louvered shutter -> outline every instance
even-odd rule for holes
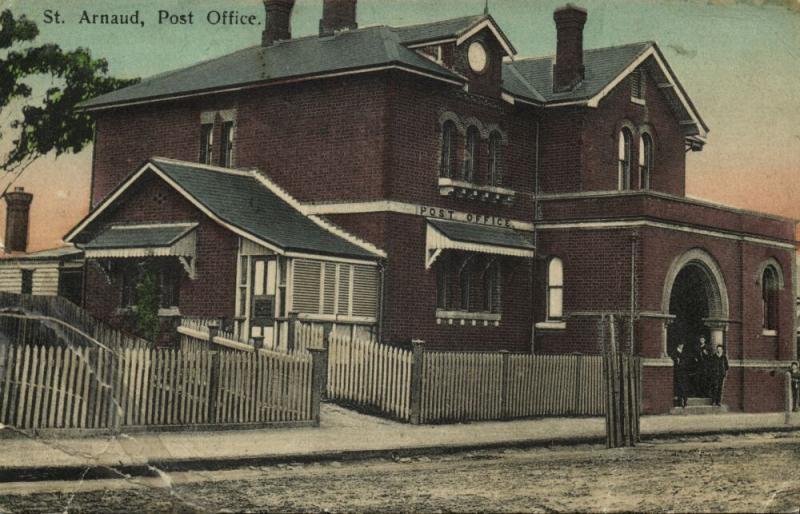
[[[377,317],[378,293],[378,271],[376,267],[370,266],[355,265],[354,270],[353,293],[353,316]]]
[[[338,304],[336,313],[339,315],[350,315],[350,282],[352,270],[352,265],[346,264],[340,264],[339,267],[338,294]]]
[[[319,313],[321,275],[321,263],[309,260],[294,260],[293,287],[293,310],[296,312],[315,314]]]
[[[336,271],[337,265],[333,263],[325,263],[324,266],[323,289],[323,307],[322,314],[329,315],[335,314],[334,303],[336,295]]]

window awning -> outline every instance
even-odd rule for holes
[[[428,219],[426,239],[426,270],[431,267],[443,250],[450,249],[490,254],[530,258],[534,257],[535,248],[533,244],[533,238],[531,233],[505,228],[435,219]]]
[[[197,223],[177,223],[173,224],[123,225],[111,225],[85,244],[79,246],[84,249],[86,258],[127,258],[165,256],[172,256],[190,258],[195,257],[196,231]]]

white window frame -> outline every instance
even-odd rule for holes
[[[546,318],[548,322],[561,322],[564,318],[564,271],[563,260],[557,257],[554,257],[549,260],[547,268],[547,281],[546,304]],[[552,314],[553,308],[553,301],[552,292],[559,289],[560,293],[559,305],[560,315],[556,316]],[[554,277],[554,266],[558,264],[558,273]],[[555,281],[559,282],[556,284],[552,283]]]
[[[632,139],[633,135],[631,129],[624,127],[619,131],[618,144],[618,191],[630,190],[631,186],[631,165]]]

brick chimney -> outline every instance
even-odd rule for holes
[[[291,12],[294,6],[295,0],[263,0],[266,13],[266,27],[262,34],[262,46],[270,46],[276,41],[291,39]]]
[[[356,14],[356,8],[357,0],[323,0],[323,13],[319,23],[319,36],[331,35],[336,31],[348,29],[357,29]]]
[[[555,92],[570,91],[584,79],[583,50],[583,28],[587,18],[587,10],[568,4],[554,11],[554,18],[557,30],[557,47],[555,63],[553,69],[553,86]]]
[[[32,194],[25,192],[23,187],[16,187],[13,191],[7,192],[4,196],[7,206],[5,241],[5,253],[18,252],[25,252],[27,247],[29,211],[33,196]]]

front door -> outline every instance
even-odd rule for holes
[[[250,337],[263,337],[265,347],[272,347],[274,343],[275,308],[276,288],[276,261],[274,257],[252,257],[251,278],[252,289],[250,311],[251,315],[250,324]]]

